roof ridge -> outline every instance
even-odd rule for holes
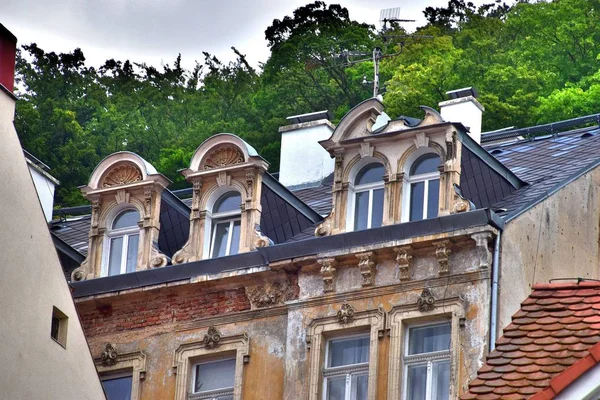
[[[581,281],[579,282],[572,282],[550,283],[537,283],[532,285],[532,290],[559,290],[566,289],[589,288],[600,288],[600,281]]]

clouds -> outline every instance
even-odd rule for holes
[[[264,31],[275,18],[282,18],[309,1],[289,0],[284,1],[272,0],[122,0],[3,0],[2,10],[3,18],[1,22],[17,36],[20,44],[35,42],[46,51],[70,51],[80,46],[91,65],[100,65],[108,58],[125,59],[157,65],[173,62],[178,53],[182,54],[185,67],[192,67],[195,60],[203,61],[202,51],[206,51],[224,60],[234,59],[230,47],[235,46],[255,65],[267,59],[269,53],[264,38]],[[403,18],[419,19],[423,25],[422,10],[428,5],[440,6],[446,4],[446,0],[430,0],[425,4],[408,0],[341,0],[340,3],[349,9],[351,18],[376,25],[380,9],[401,6]]]

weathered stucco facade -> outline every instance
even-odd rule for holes
[[[502,238],[500,281],[500,312],[499,329],[509,324],[511,316],[519,309],[521,301],[528,296],[534,283],[548,282],[552,279],[569,278],[600,279],[600,209],[597,204],[600,199],[600,169],[594,168],[551,194],[546,198],[507,223]]]

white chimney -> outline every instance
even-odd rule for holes
[[[50,222],[52,219],[54,200],[55,187],[59,184],[59,181],[48,173],[49,167],[25,150],[23,150],[35,188],[37,192],[39,200],[47,222]]]
[[[482,115],[484,108],[476,99],[478,95],[477,91],[471,87],[445,92],[450,99],[439,103],[440,113],[444,120],[450,122],[460,122],[470,130],[470,135],[477,143],[481,143],[481,137]]]
[[[329,120],[332,116],[327,110],[285,118],[292,124],[278,128],[282,135],[280,159],[279,180],[285,187],[299,187],[319,184],[322,180],[334,171],[334,161],[326,150],[320,145],[318,141],[329,139],[335,127]]]

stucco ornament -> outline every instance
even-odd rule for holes
[[[355,310],[354,309],[351,305],[347,303],[343,303],[340,309],[337,313],[338,322],[343,325],[346,324],[350,323],[354,321]]]
[[[230,146],[217,148],[208,155],[204,164],[204,170],[219,168],[231,165],[239,164],[244,162],[244,157],[242,153],[237,148]]]
[[[334,283],[334,279],[336,274],[336,270],[337,262],[334,258],[325,258],[318,260],[318,263],[321,264],[321,269],[320,271],[322,276],[323,282],[324,292],[333,292],[335,287]]]
[[[208,332],[207,333],[204,337],[203,342],[204,346],[209,349],[214,349],[218,347],[219,347],[221,339],[221,334],[216,328],[212,326],[208,328]]]
[[[420,311],[425,312],[433,310],[435,306],[435,298],[429,288],[424,288],[418,300],[417,299],[417,304]]]
[[[115,348],[112,344],[108,343],[105,346],[104,350],[101,355],[101,361],[102,365],[107,366],[111,366],[116,364],[118,355]]]
[[[285,301],[292,300],[295,294],[295,289],[289,281],[279,281],[281,282],[268,283],[261,285],[246,287],[246,294],[251,303],[252,309],[270,307],[268,306],[282,305]]]
[[[399,269],[399,275],[400,281],[406,281],[410,279],[410,272],[413,258],[412,254],[413,248],[410,245],[404,246],[393,248],[396,253],[396,259]]]
[[[449,263],[449,255],[451,254],[450,245],[450,240],[440,240],[442,241],[432,242],[436,249],[435,254],[437,260],[439,264],[439,275],[447,275],[449,272],[448,261]]]
[[[111,169],[107,175],[104,178],[101,186],[107,188],[105,187],[110,187],[123,185],[137,182],[142,180],[142,174],[140,170],[135,166],[131,164],[121,164]]]
[[[270,238],[265,235],[263,235],[260,229],[260,225],[259,224],[255,224],[254,231],[253,230],[254,238],[254,244],[256,248],[265,247],[269,246],[274,244],[274,243]]]
[[[365,252],[363,253],[356,254],[356,256],[359,260],[358,264],[362,278],[362,286],[370,286],[374,284],[376,271],[375,268],[375,256],[373,252]]]
[[[332,234],[333,222],[335,218],[335,209],[332,209],[332,210],[328,216],[326,217],[324,221],[317,225],[317,226],[315,230],[315,236],[319,237],[322,236],[327,236]]]

